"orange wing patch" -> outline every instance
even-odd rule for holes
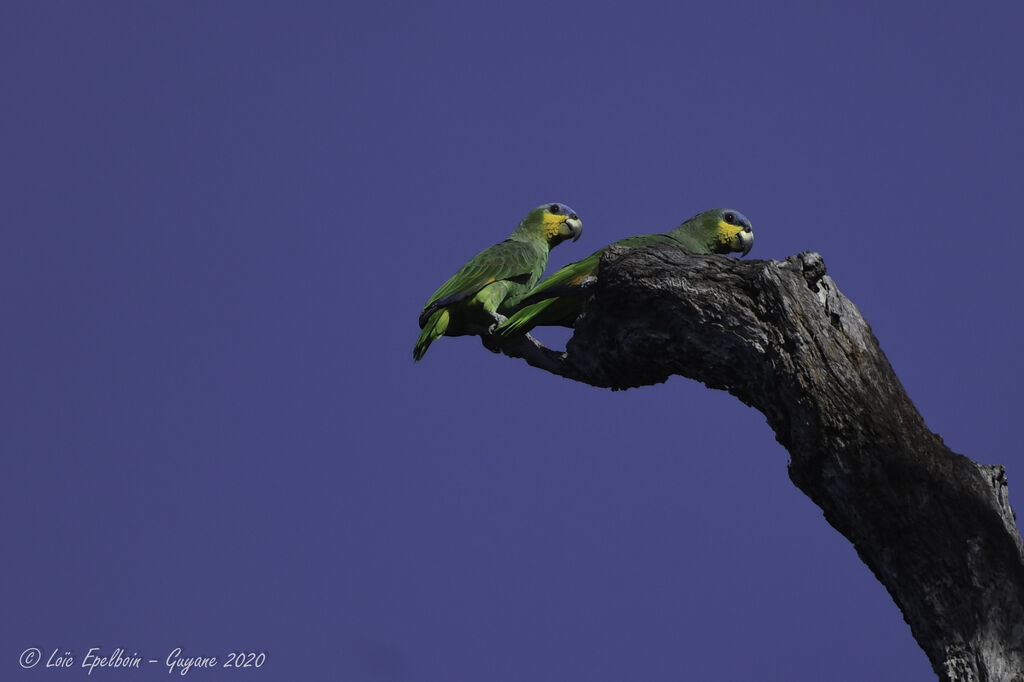
[[[572,280],[572,285],[577,286],[581,286],[584,279],[588,277],[588,274],[583,274],[576,277]]]

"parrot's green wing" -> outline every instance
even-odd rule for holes
[[[542,270],[547,253],[539,249],[533,244],[519,241],[507,240],[486,249],[475,256],[469,261],[434,293],[426,304],[419,318],[420,328],[424,327],[426,321],[437,309],[450,306],[475,295],[488,284],[501,280],[505,280],[528,287],[531,279],[535,280],[538,267]]]
[[[473,258],[434,293],[420,314],[419,323],[422,330],[415,344],[413,354],[416,362],[422,358],[433,341],[444,335],[460,335],[469,332],[476,332],[504,319],[496,316],[497,309],[512,292],[518,295],[526,292],[537,280],[545,267],[548,253],[546,247],[532,242],[507,240],[485,250]]]

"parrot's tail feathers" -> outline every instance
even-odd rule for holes
[[[518,311],[496,329],[495,333],[501,337],[508,338],[525,334],[532,330],[536,325],[535,319],[556,299],[545,299],[523,308]]]
[[[415,361],[420,361],[433,341],[444,335],[449,323],[449,314],[447,309],[443,308],[432,313],[426,321],[414,347],[413,356]]]

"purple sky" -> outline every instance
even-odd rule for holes
[[[934,680],[893,601],[851,548],[786,477],[787,456],[758,412],[687,379],[618,394],[567,382],[486,351],[474,338],[441,339],[417,366],[410,359],[419,309],[433,290],[474,253],[504,238],[531,207],[548,200],[569,203],[585,221],[583,238],[552,252],[556,267],[630,234],[667,230],[701,210],[725,204],[743,211],[755,224],[754,259],[819,250],[839,286],[864,313],[918,409],[956,452],[1008,467],[1012,502],[1020,509],[1024,479],[1019,439],[1022,328],[1018,269],[1004,263],[1024,245],[1018,220],[1024,112],[1019,3],[944,3],[635,3],[617,10],[588,3],[376,3],[19,2],[0,10],[0,350],[0,528],[4,542],[0,605],[0,679],[83,679],[85,671],[21,670],[20,653],[125,649],[162,662],[176,646],[192,657],[264,650],[262,670],[192,673],[192,679],[392,681]],[[141,679],[168,679],[165,666],[145,664]],[[93,679],[128,679],[125,671],[97,670]]]

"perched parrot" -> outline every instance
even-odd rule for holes
[[[527,333],[536,326],[558,326],[573,327],[576,320],[583,311],[589,287],[597,280],[600,258],[608,247],[604,247],[582,260],[566,265],[544,280],[522,297],[514,314],[496,328],[497,335],[507,338]],[[738,211],[721,208],[703,212],[686,221],[668,233],[639,235],[616,241],[613,246],[634,247],[658,243],[676,244],[693,253],[702,254],[738,252],[745,256],[753,246],[753,233],[750,221]]]
[[[550,249],[569,238],[577,241],[582,231],[582,222],[571,208],[561,202],[542,205],[530,211],[507,239],[477,254],[431,296],[418,318],[421,331],[412,354],[416,362],[422,358],[432,342],[444,335],[453,336],[487,333],[491,328],[505,320],[503,313],[508,313],[539,280],[547,264]]]

